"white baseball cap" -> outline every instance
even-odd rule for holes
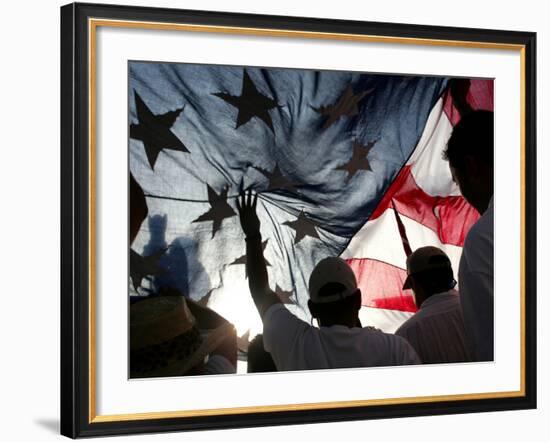
[[[341,300],[354,294],[357,290],[357,281],[353,271],[346,261],[338,257],[327,257],[320,261],[316,266],[312,272],[309,281],[309,291],[311,301],[315,303],[327,303]],[[328,283],[337,283],[342,284],[345,288],[342,292],[330,294],[325,296],[319,296],[320,289]]]

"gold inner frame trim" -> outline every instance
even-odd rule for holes
[[[330,408],[341,408],[451,401],[491,399],[521,397],[525,396],[525,193],[525,132],[526,86],[525,82],[526,56],[524,45],[483,42],[351,34],[240,27],[148,22],[89,18],[88,22],[89,50],[88,58],[89,112],[89,255],[89,403],[88,421],[92,423],[207,416],[306,410],[318,410]],[[96,260],[96,68],[96,32],[99,26],[105,27],[229,34],[248,36],[258,36],[302,38],[377,43],[470,48],[518,51],[520,55],[521,76],[520,83],[520,168],[520,207],[521,211],[520,244],[520,389],[516,391],[494,392],[363,400],[309,403],[192,410],[104,415],[96,415]]]

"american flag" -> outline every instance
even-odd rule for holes
[[[493,81],[489,80],[290,69],[147,62],[129,62],[129,163],[131,172],[147,197],[149,214],[132,246],[129,285],[130,297],[143,296],[168,288],[212,308],[234,324],[245,342],[261,331],[262,325],[249,292],[246,271],[245,243],[234,203],[242,189],[252,189],[259,194],[258,209],[270,284],[293,313],[309,322],[307,281],[315,264],[326,256],[343,256],[355,271],[363,294],[362,323],[392,332],[416,310],[410,290],[402,290],[407,252],[423,245],[437,245],[449,254],[456,274],[465,234],[478,215],[461,196],[441,155],[455,123],[470,109],[493,109]]]

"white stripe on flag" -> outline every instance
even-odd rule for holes
[[[430,113],[422,135],[416,147],[407,164],[411,164],[411,171],[416,182],[421,189],[428,194],[434,196],[440,196],[461,195],[458,186],[453,182],[447,161],[443,159],[443,153],[452,132],[453,127],[446,114],[443,108],[443,99],[440,98]]]
[[[407,164],[411,166],[411,172],[419,188],[428,194],[434,196],[460,195],[458,187],[453,181],[447,163],[443,158],[443,153],[453,128],[443,108],[443,101],[441,97],[431,111],[421,137]],[[366,258],[377,260],[404,269],[406,268],[406,258],[393,209],[388,209],[376,219],[366,223],[352,239],[341,256],[345,259]],[[439,247],[448,254],[456,277],[462,248],[448,244],[442,244],[436,232],[414,220],[402,215],[401,219],[405,227],[407,236],[412,250],[428,245]],[[363,325],[371,325],[391,334],[413,313],[362,306],[360,315]]]
[[[352,240],[341,256],[343,259],[362,258],[368,258],[384,262],[406,270],[406,258],[398,231],[397,223],[392,209],[387,209],[382,215],[373,221],[369,221]],[[408,239],[412,250],[429,245],[439,247],[448,254],[456,274],[461,254],[462,248],[454,245],[441,243],[437,233],[421,224],[402,215],[401,219],[405,227]]]

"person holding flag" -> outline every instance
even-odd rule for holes
[[[358,288],[356,278],[350,267],[343,259],[336,257],[328,257],[320,261],[312,271],[309,281],[309,296],[308,307],[313,318],[317,319],[320,327],[316,328],[293,315],[283,304],[278,296],[269,286],[267,269],[263,255],[259,219],[256,213],[257,195],[249,191],[241,194],[237,202],[241,225],[245,235],[248,272],[250,292],[263,322],[263,336],[265,350],[270,352],[279,371],[314,369],[341,368],[418,364],[422,363],[415,351],[405,339],[370,327],[362,328],[358,315],[361,304],[361,292]]]

